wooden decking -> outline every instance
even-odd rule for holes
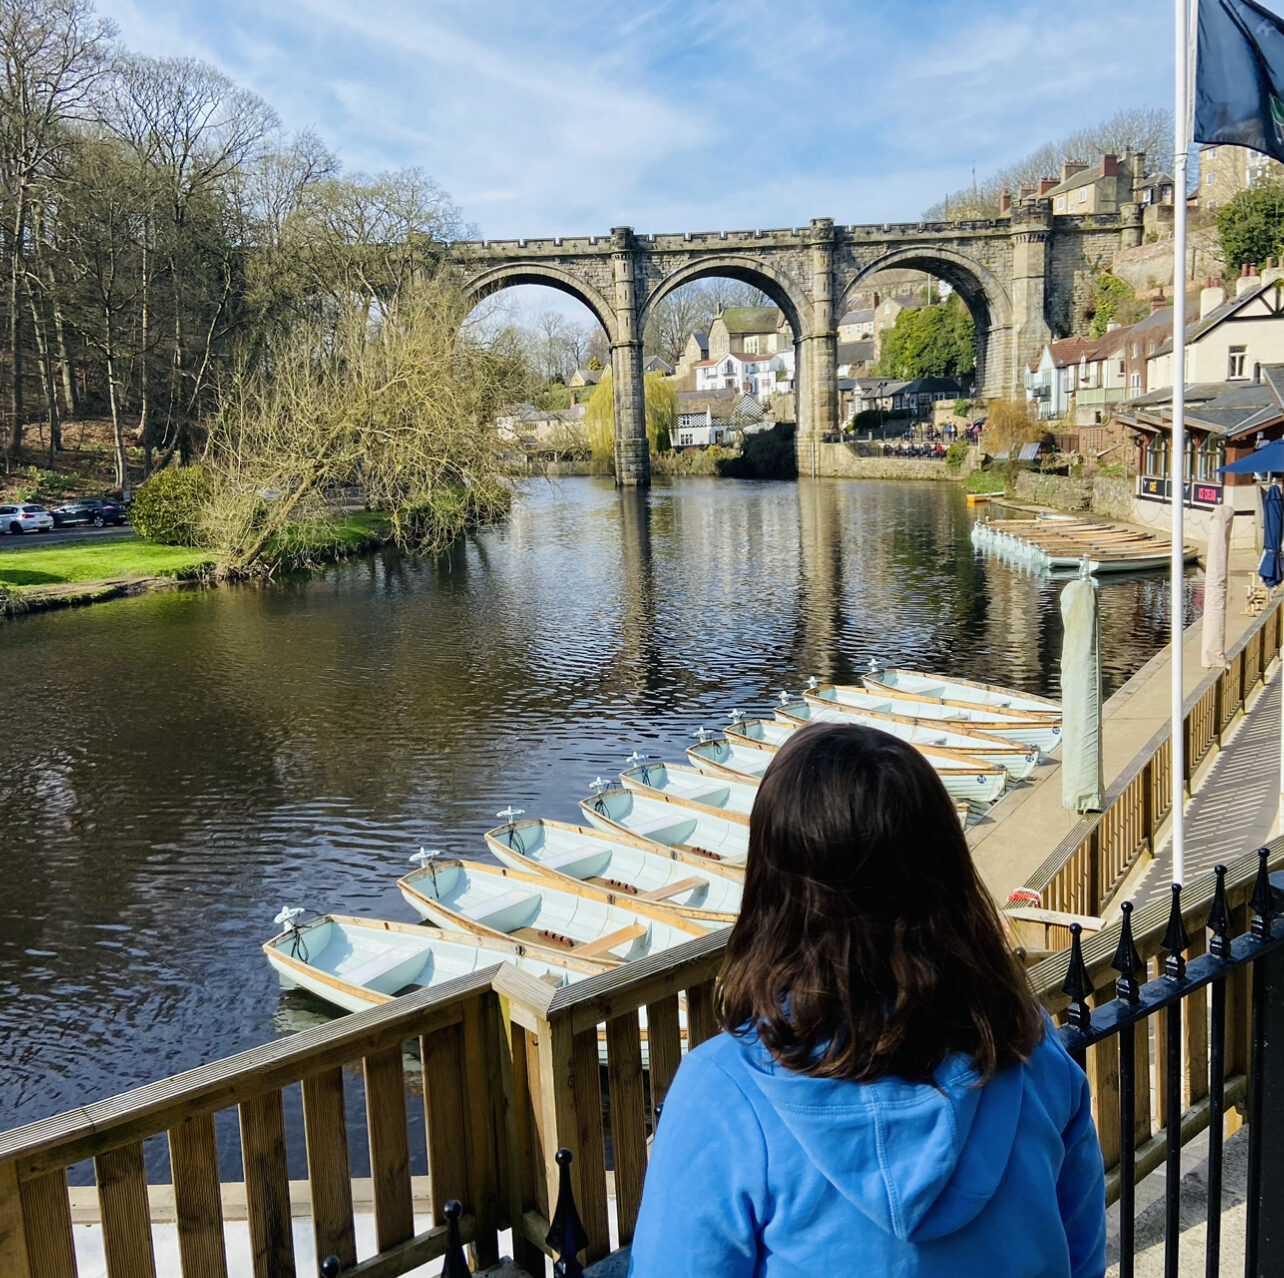
[[[1276,831],[1279,799],[1281,722],[1281,681],[1278,667],[1263,690],[1247,710],[1238,730],[1224,745],[1186,809],[1184,876],[1188,883],[1212,873],[1214,865],[1227,863],[1248,848],[1264,845]],[[1156,856],[1129,896],[1140,906],[1168,896],[1172,872],[1172,847],[1170,838],[1157,849]]]

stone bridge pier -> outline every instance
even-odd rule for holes
[[[1136,240],[1141,220],[1137,205],[1125,205],[1123,214],[1054,218],[1046,198],[1016,204],[1007,218],[958,222],[840,226],[822,217],[799,229],[639,235],[626,226],[613,229],[609,236],[458,243],[452,247],[470,292],[477,299],[518,284],[546,284],[576,297],[593,313],[610,342],[614,399],[616,484],[643,487],[650,482],[643,372],[643,334],[654,309],[677,288],[707,277],[727,277],[754,285],[781,308],[794,334],[799,474],[816,474],[819,442],[840,428],[837,382],[837,322],[856,293],[870,289],[878,272],[895,267],[927,271],[954,287],[971,312],[976,328],[976,394],[986,399],[1021,393],[1023,367],[1051,337],[1075,331],[1095,293],[1097,275],[1109,268],[1115,250]]]

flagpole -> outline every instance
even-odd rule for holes
[[[1172,882],[1180,884],[1184,877],[1184,799],[1185,795],[1184,726],[1184,606],[1185,390],[1187,191],[1189,88],[1189,0],[1175,0],[1174,214],[1173,375],[1171,542],[1171,769],[1172,791]]]

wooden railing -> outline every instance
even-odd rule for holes
[[[1165,724],[1106,791],[1104,811],[1081,820],[1029,877],[1020,896],[1024,905],[1035,892],[1039,905],[1049,910],[1077,915],[1102,916],[1139,860],[1154,853],[1158,837],[1172,810],[1172,746],[1170,730]],[[1186,701],[1184,723],[1184,781],[1187,794],[1199,769],[1220,746],[1225,732],[1262,682],[1264,672],[1281,648],[1281,613],[1284,601],[1275,601],[1231,649],[1225,669],[1209,672]]]
[[[215,1117],[230,1110],[238,1119],[255,1275],[272,1278],[297,1273],[291,1237],[286,1092],[299,1088],[315,1252],[339,1257],[344,1275],[392,1278],[443,1254],[445,1201],[456,1197],[466,1206],[461,1229],[480,1264],[497,1258],[500,1231],[512,1229],[511,1252],[527,1270],[542,1274],[561,1145],[574,1150],[573,1188],[590,1239],[587,1260],[631,1241],[646,1168],[647,1138],[684,1052],[716,1033],[712,991],[725,946],[726,931],[556,990],[504,964],[135,1091],[0,1135],[0,1273],[7,1278],[73,1278],[77,1274],[66,1171],[92,1158],[110,1278],[152,1278],[156,1271],[142,1142],[152,1136],[167,1136],[183,1278],[223,1278],[227,1273]],[[412,1210],[412,1140],[403,1062],[407,1042],[422,1063],[426,1150],[433,1212],[432,1227],[416,1234]],[[1088,1064],[1106,1159],[1118,1188],[1118,1072],[1109,1043],[1093,1048]],[[1137,1084],[1138,1174],[1146,1173],[1162,1158],[1163,1090],[1141,1066]],[[375,1251],[359,1257],[352,1205],[350,1142],[368,1143],[375,1219]],[[1184,1139],[1212,1121],[1203,1084],[1208,1045],[1201,1017],[1190,1016]],[[1227,1105],[1244,1095],[1250,1009],[1248,985],[1240,982],[1229,999]],[[1118,924],[1087,938],[1083,954],[1100,1003],[1114,996],[1110,962],[1118,940]],[[1054,1015],[1065,1011],[1066,956],[1059,953],[1030,969],[1034,990]],[[1250,854],[1233,863],[1226,884],[1236,931],[1243,931],[1258,857]],[[1214,891],[1211,877],[1188,886],[1183,903],[1194,956],[1204,951],[1203,926]],[[1153,964],[1168,916],[1163,902],[1134,916],[1134,936],[1143,959]],[[344,1102],[358,1071],[365,1096],[363,1130],[350,1131]],[[609,1107],[604,1107],[599,1052],[605,1042]],[[1149,1044],[1138,1038],[1138,1062],[1149,1062]],[[1060,929],[1065,920],[1051,917],[1039,922]],[[1284,865],[1284,840],[1271,859]]]

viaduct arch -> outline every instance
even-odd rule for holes
[[[877,272],[894,267],[925,269],[957,289],[976,320],[978,339],[977,391],[987,398],[1016,392],[1022,367],[1054,335],[1069,333],[1095,292],[1096,276],[1108,268],[1116,250],[1141,243],[1141,209],[1126,203],[1116,215],[1053,217],[1049,200],[1034,198],[1014,205],[1009,216],[992,220],[840,226],[822,217],[799,229],[639,235],[627,227],[614,228],[609,236],[455,243],[452,247],[470,292],[478,300],[508,286],[533,283],[553,286],[581,300],[600,322],[610,342],[616,425],[616,481],[623,486],[645,486],[650,480],[643,391],[642,333],[653,308],[678,286],[711,276],[726,276],[753,284],[780,306],[795,333],[799,473],[816,474],[819,441],[839,427],[836,327],[848,298]]]

